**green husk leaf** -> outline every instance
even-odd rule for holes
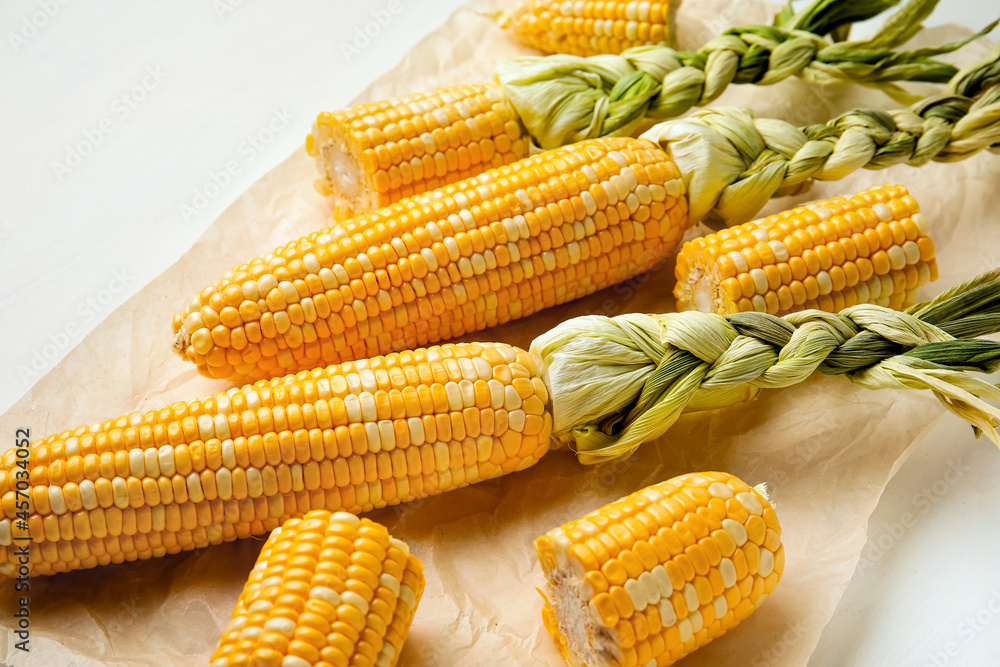
[[[542,58],[517,58],[500,63],[495,76],[537,147],[548,149],[587,138],[628,134],[645,118],[662,119],[679,116],[693,107],[709,105],[732,83],[768,85],[796,75],[818,84],[856,83],[876,87],[902,103],[914,103],[915,98],[893,82],[904,81],[945,82],[957,72],[951,65],[934,60],[932,56],[960,48],[968,39],[933,48],[897,52],[892,49],[920,30],[920,22],[937,0],[909,0],[871,40],[848,42],[831,41],[843,38],[852,22],[868,19],[897,4],[899,0],[815,0],[798,13],[788,14],[789,7],[779,15],[774,26],[747,26],[729,29],[694,52],[680,52],[665,46],[645,46],[627,50],[618,56],[604,55],[587,58],[559,55]]]
[[[758,312],[724,316],[689,311],[656,315],[629,315],[612,318],[591,316],[569,320],[535,340],[530,347],[553,401],[554,438],[571,444],[582,463],[595,463],[630,454],[644,442],[661,437],[685,410],[718,408],[752,397],[758,388],[781,388],[801,382],[816,372],[839,374],[868,389],[924,389],[933,392],[943,405],[1000,445],[1000,409],[989,402],[1000,402],[1000,389],[968,373],[1000,371],[1000,342],[956,337],[954,332],[982,335],[1000,332],[1000,270],[993,270],[902,313],[873,305],[852,306],[837,314],[806,310],[780,318]]]

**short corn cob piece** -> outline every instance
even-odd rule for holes
[[[174,319],[174,350],[208,376],[239,382],[425,345],[530,315],[539,310],[578,298],[643,272],[659,262],[680,244],[687,221],[687,205],[680,173],[666,153],[650,142],[629,138],[603,138],[549,151],[314,233],[239,266],[202,291]]]
[[[212,667],[346,667],[350,665],[395,666],[425,584],[422,565],[405,543],[390,536],[385,527],[344,512],[310,511],[302,519],[291,519],[273,531],[264,545],[211,660]]]
[[[534,544],[547,580],[543,621],[568,665],[592,667],[670,665],[740,623],[761,605],[778,583],[785,563],[779,522],[765,495],[726,473],[708,472],[685,475],[646,488],[539,537]]]
[[[674,6],[680,3],[669,0],[658,1],[636,0],[527,0],[514,11],[513,30],[522,43],[548,54],[562,53],[580,56],[589,56],[601,54],[617,54],[631,47],[652,44],[667,44],[672,31]]]
[[[861,302],[900,309],[918,301],[919,287],[937,279],[938,271],[927,219],[921,213],[917,202],[902,185],[883,185],[850,196],[818,201],[686,242],[677,257],[675,294],[678,310],[697,310],[722,314],[751,311],[779,314],[814,308],[834,313]]]
[[[142,559],[266,533],[288,519],[316,509],[356,513],[448,491],[530,466],[548,451],[551,428],[547,391],[529,354],[506,344],[453,344],[352,362],[234,388],[205,399],[178,403],[54,434],[31,445],[29,536],[31,574],[47,574]],[[17,571],[15,528],[18,515],[14,450],[6,451],[0,463],[0,574],[10,576]]]
[[[345,110],[320,113],[306,142],[307,152],[316,159],[320,177],[315,184],[320,194],[330,197],[336,219],[344,219],[378,209],[410,196],[423,193],[470,177],[492,168],[512,163],[528,155],[530,141],[516,114],[499,86],[492,84],[458,85],[382,101],[360,104]]]

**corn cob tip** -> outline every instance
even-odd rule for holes
[[[766,496],[730,474],[711,472],[685,475],[648,487],[537,538],[535,547],[545,575],[543,622],[568,664],[595,667],[618,665],[670,665],[737,625],[764,602],[780,579],[785,564],[779,520]]]

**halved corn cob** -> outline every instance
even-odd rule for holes
[[[723,314],[752,311],[782,314],[803,309],[818,309],[834,313],[858,303],[872,303],[899,309],[918,301],[919,287],[938,278],[934,244],[929,235],[929,224],[916,201],[902,185],[879,185],[850,197],[839,197],[815,202],[686,242],[677,256],[675,294],[678,310],[698,310]]]
[[[420,346],[530,315],[536,311],[583,296],[645,271],[659,262],[680,243],[687,220],[687,205],[680,174],[669,156],[652,142],[629,138],[604,138],[546,152],[314,233],[239,266],[199,293],[174,319],[174,350],[210,377],[244,381]]]
[[[245,667],[258,666],[305,667],[363,665],[390,667],[396,664],[425,585],[422,565],[405,543],[390,536],[386,527],[348,513],[317,510],[287,521],[273,531],[265,543],[211,660],[213,666]]]
[[[668,0],[526,0],[514,11],[513,30],[522,43],[546,53],[562,53],[581,56],[604,54],[616,54],[635,46],[667,43],[673,31],[674,13],[679,2]]]
[[[344,219],[386,206],[407,197],[429,191],[528,156],[530,141],[516,113],[499,86],[493,83],[453,86],[320,114],[306,140],[306,151],[316,159],[320,177],[315,183],[317,191],[330,198],[336,219]]]
[[[529,354],[506,344],[467,344],[441,346],[342,364],[234,388],[205,399],[178,403],[55,434],[31,444],[30,493],[31,511],[27,521],[31,574],[47,574],[153,557],[266,533],[287,519],[315,509],[361,512],[439,493],[528,467],[548,451],[551,428],[547,391]],[[18,516],[14,450],[6,451],[0,463],[0,573],[9,576],[17,571],[15,522]]]
[[[727,473],[708,472],[685,475],[648,487],[537,538],[535,545],[547,582],[542,620],[568,664],[592,667],[666,665],[673,663],[737,625],[763,603],[779,582],[785,562],[779,522],[764,494]]]

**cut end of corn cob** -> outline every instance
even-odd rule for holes
[[[653,267],[680,244],[687,221],[687,203],[680,174],[673,161],[655,143],[633,138],[602,138],[542,153],[314,233],[236,268],[195,296],[186,308],[174,317],[175,350],[207,376],[241,382],[422,346],[517,319],[607,287]]]
[[[548,393],[530,354],[506,344],[472,343],[443,346],[346,363],[235,388],[201,400],[183,402],[65,431],[30,444],[29,514],[22,528],[18,502],[24,474],[10,449],[0,458],[0,575],[18,575],[17,537],[30,536],[29,574],[41,575],[160,556],[266,533],[288,519],[316,509],[357,513],[444,492],[531,466],[548,451],[552,420],[547,408]]]
[[[673,29],[675,3],[670,0],[527,0],[514,11],[513,31],[524,44],[550,54],[562,53],[580,56],[589,56],[601,54],[618,54],[631,47],[652,44],[666,44]]]
[[[564,658],[571,666],[670,665],[734,627],[761,605],[780,580],[785,562],[779,522],[767,498],[730,474],[714,472],[685,475],[648,487],[537,538],[535,547],[547,581],[543,621]]]
[[[934,244],[929,235],[929,224],[915,200],[902,185],[877,186],[853,196],[818,201],[686,242],[677,257],[675,294],[678,310],[696,310],[721,314],[754,311],[779,315],[804,309],[818,309],[834,313],[858,303],[870,303],[900,309],[919,301],[919,288],[938,278]]]
[[[404,198],[426,192],[470,177],[492,168],[512,163],[528,155],[530,141],[516,114],[500,87],[494,84],[452,86],[428,92],[357,105],[348,109],[320,114],[306,140],[307,153],[315,158],[320,177],[314,185],[321,194],[330,198],[336,219],[345,219],[387,206]]]
[[[243,667],[258,666],[305,667],[343,665],[367,665],[387,667],[395,666],[425,585],[422,565],[403,542],[390,536],[385,527],[344,512],[311,511],[300,519],[291,519],[273,531],[265,543],[211,660],[212,667]]]

